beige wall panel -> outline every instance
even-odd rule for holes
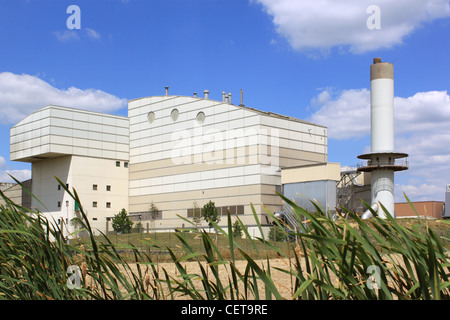
[[[295,168],[287,168],[282,171],[281,178],[282,184],[294,183],[308,181],[331,180],[339,181],[341,177],[340,174],[340,163],[328,163],[325,164],[306,166]]]

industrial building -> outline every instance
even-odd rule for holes
[[[47,215],[51,220],[55,219],[68,233],[74,231],[69,222],[75,217],[80,205],[76,203],[64,190],[58,182],[55,177],[59,178],[71,190],[75,188],[82,202],[82,206],[89,217],[92,227],[104,231],[106,226],[105,221],[106,217],[112,216],[124,208],[128,208],[128,172],[129,150],[129,118],[70,108],[55,106],[47,106],[30,115],[11,128],[10,145],[10,159],[16,161],[28,162],[32,164],[32,175],[31,190],[39,201],[33,198],[30,205]]]
[[[10,160],[32,163],[32,191],[44,206],[32,198],[31,206],[40,210],[64,225],[68,234],[74,230],[69,223],[82,205],[93,227],[104,232],[112,230],[110,219],[124,207],[133,219],[142,223],[143,227],[161,231],[186,226],[179,216],[190,218],[195,205],[200,207],[212,200],[222,216],[229,211],[247,224],[251,235],[258,235],[251,208],[252,203],[261,222],[268,227],[271,223],[263,207],[276,211],[282,209],[282,200],[274,193],[281,190],[281,169],[309,165],[323,164],[327,162],[327,128],[298,119],[243,106],[232,104],[231,95],[223,93],[221,101],[211,100],[206,89],[203,97],[169,95],[167,86],[165,95],[147,97],[129,101],[127,117],[106,114],[58,106],[47,106],[30,115],[11,128],[10,147]],[[75,203],[57,183],[56,176],[71,190],[75,187],[82,203]],[[152,202],[160,213],[154,218],[148,213]]]
[[[383,218],[380,202],[394,215],[401,206],[394,208],[394,172],[408,169],[406,154],[394,150],[394,125],[393,108],[394,86],[393,65],[375,58],[370,70],[371,94],[371,152],[357,157],[365,161],[354,168],[340,168],[339,163],[327,163],[327,127],[292,117],[247,107],[243,103],[242,90],[240,105],[233,104],[231,93],[222,92],[222,101],[211,100],[207,89],[200,98],[195,92],[193,96],[169,95],[169,88],[165,87],[165,94],[129,100],[127,117],[51,105],[43,108],[30,115],[11,128],[10,147],[10,160],[32,163],[32,179],[28,183],[37,199],[19,198],[23,202],[41,211],[62,225],[66,236],[75,230],[69,222],[75,217],[79,217],[80,205],[84,209],[93,228],[105,232],[112,231],[111,218],[125,208],[133,221],[141,223],[144,230],[163,231],[189,226],[181,217],[192,219],[195,211],[210,201],[214,202],[220,217],[224,218],[227,212],[239,217],[247,226],[250,235],[259,236],[259,229],[255,224],[252,206],[266,231],[272,224],[265,209],[275,212],[280,216],[288,213],[277,191],[307,210],[314,210],[311,200],[315,201],[333,216],[336,206],[362,213],[366,209],[360,200],[365,200]],[[56,176],[71,190],[76,189],[82,203],[76,203],[58,183]],[[17,191],[14,186],[6,186],[12,196]],[[157,215],[150,213],[151,206],[157,206]],[[371,212],[367,209],[362,218],[370,218]],[[447,189],[446,202],[450,201],[450,188]],[[448,209],[440,215],[449,216]]]

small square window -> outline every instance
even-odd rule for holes
[[[109,202],[106,203],[106,208],[111,208],[111,203]]]
[[[111,186],[109,185],[106,186],[106,191],[111,191]]]
[[[98,190],[98,187],[95,183],[93,186],[93,190],[95,191]]]
[[[116,167],[120,167],[120,161],[116,161]]]
[[[128,168],[128,162],[124,162],[124,167],[127,168]]]
[[[97,203],[95,200],[92,204],[92,205],[95,209],[97,207]]]

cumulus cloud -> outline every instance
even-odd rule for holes
[[[277,31],[281,36],[286,38],[293,48],[300,51],[318,50],[324,53],[335,47],[348,49],[351,53],[362,53],[384,48],[389,48],[402,42],[404,38],[426,23],[439,18],[445,18],[450,16],[450,9],[447,0],[348,0],[339,1],[311,0],[294,1],[290,0],[252,0],[263,5],[263,10],[271,16]],[[379,21],[379,28],[373,29],[368,28],[376,17]],[[370,10],[374,5],[379,9],[379,16],[374,16],[375,11]]]
[[[94,89],[81,89],[73,87],[66,89],[59,89],[42,80],[37,77],[25,74],[18,75],[8,72],[0,73],[0,122],[5,123],[14,124],[21,120],[33,112],[42,108],[48,105],[57,105],[77,108],[101,112],[113,112],[127,105],[127,100],[119,98],[103,91]]]
[[[63,31],[57,31],[53,32],[53,34],[56,38],[57,40],[61,42],[76,41],[82,39],[82,37],[85,37],[96,40],[101,38],[100,34],[95,30],[91,28],[84,28],[80,30],[71,30],[67,29]]]
[[[100,34],[96,31],[95,30],[90,28],[86,28],[85,31],[86,29],[86,34],[87,34],[89,38],[94,39],[100,39]]]
[[[356,89],[344,90],[336,94],[332,88],[323,90],[317,97],[312,99],[312,105],[318,109],[311,117],[312,122],[324,125],[328,127],[328,136],[333,139],[342,140],[353,138],[360,138],[370,132],[370,91],[366,89]]]
[[[0,182],[5,183],[15,183],[15,181],[10,177],[12,176],[19,181],[23,182],[24,181],[31,179],[31,170],[25,169],[21,169],[23,170],[0,170]]]
[[[77,31],[71,30],[66,30],[62,31],[57,31],[53,32],[54,35],[57,39],[58,40],[62,42],[65,42],[73,40],[79,40],[80,38],[80,37]]]
[[[0,169],[2,169],[6,167],[6,161],[4,157],[0,156]]]
[[[396,198],[404,200],[401,192],[405,191],[408,196],[415,197],[415,200],[431,200],[443,198],[445,185],[450,183],[450,156],[449,152],[450,138],[450,97],[447,91],[429,91],[417,93],[407,98],[399,97],[394,97],[395,137],[395,143],[397,151],[408,153],[410,169],[406,172],[410,179],[407,183],[399,186]],[[344,90],[337,93],[330,89],[325,89],[314,98],[311,103],[316,108],[309,120],[327,126],[329,139],[340,140],[356,139],[370,135],[370,91],[366,89],[358,89]]]

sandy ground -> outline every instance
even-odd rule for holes
[[[295,279],[289,275],[276,269],[277,268],[285,270],[289,270],[290,267],[288,259],[270,259],[270,268],[271,276],[280,294],[286,299],[291,299],[293,294],[293,288],[295,283]],[[170,276],[180,280],[182,280],[178,271],[174,263],[159,263],[158,266],[161,273],[163,268],[164,268]],[[219,265],[219,271],[220,279],[223,285],[227,286],[229,282],[229,278],[232,282],[231,276],[229,272],[230,268],[229,266]],[[201,275],[201,271],[197,262],[183,262],[182,266],[186,268],[188,274]],[[247,265],[247,260],[236,260],[236,268],[243,274]],[[267,270],[267,260],[256,260],[259,266],[265,270]],[[264,284],[259,279],[260,289],[260,298],[264,299]],[[207,266],[205,269],[209,272],[208,276],[214,284],[215,282],[215,278],[210,269]],[[193,282],[201,291],[203,288],[200,280],[193,280]],[[177,294],[176,299],[185,299],[187,298]],[[244,290],[242,282],[240,290]],[[294,267],[294,261],[291,261],[292,267]],[[134,269],[137,266],[133,266]]]

